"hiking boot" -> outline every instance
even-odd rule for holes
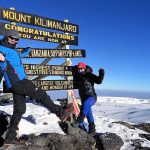
[[[60,119],[63,123],[71,114],[72,113],[73,113],[74,108],[72,104],[69,104],[67,107],[67,108],[60,107],[60,109],[59,113],[56,114]]]
[[[73,125],[73,127],[79,127],[79,126],[84,120],[85,116],[83,115],[79,115],[75,121]]]
[[[9,130],[6,135],[6,137],[4,143],[5,146],[9,146],[13,144],[20,144],[20,142],[18,138],[16,137],[17,135],[16,130]]]
[[[4,146],[8,146],[16,144],[16,145],[21,144],[19,140],[16,138],[14,139],[6,139],[4,143]]]
[[[94,121],[93,123],[89,123],[89,129],[88,134],[93,135],[94,135],[96,131]]]

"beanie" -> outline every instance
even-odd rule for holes
[[[11,30],[6,30],[5,36],[8,37],[10,36],[15,37],[18,39],[19,39],[19,32],[17,30],[9,29]]]
[[[77,67],[82,69],[86,69],[86,64],[82,62],[78,63],[78,66]]]

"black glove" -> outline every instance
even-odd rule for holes
[[[29,46],[27,47],[25,48],[27,49],[32,48]]]
[[[100,68],[99,71],[99,75],[104,76],[105,72],[104,69]]]

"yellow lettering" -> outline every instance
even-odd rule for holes
[[[40,25],[39,19],[41,19],[36,17],[35,16],[34,21],[35,25]]]
[[[9,19],[13,21],[21,22],[26,23],[31,23],[31,16],[22,14],[20,13],[12,12],[14,11],[3,10],[2,14],[4,19]]]
[[[2,12],[3,18],[9,19],[7,18],[9,18],[8,15],[8,11],[4,10]]]

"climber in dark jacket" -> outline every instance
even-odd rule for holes
[[[94,87],[94,83],[99,84],[101,84],[103,80],[104,76],[104,70],[102,69],[99,70],[99,76],[96,76],[96,75],[92,73],[92,68],[85,64],[86,63],[81,62],[76,66],[74,67],[73,72],[74,82],[75,82],[77,86],[79,91],[79,95],[81,99],[81,110],[79,115],[76,121],[75,122],[75,126],[77,126],[84,121],[84,119],[86,116],[89,124],[89,129],[88,133],[93,134],[91,133],[95,133],[95,129],[94,118],[93,116],[91,107],[96,103],[97,97]]]
[[[29,53],[30,52],[30,48],[26,48],[28,49],[23,53],[19,53],[21,52],[17,51],[16,46],[19,40],[19,32],[15,30],[8,30],[6,31],[6,35],[4,38],[0,43],[0,69],[4,77],[7,89],[11,92],[13,93],[14,107],[13,115],[12,116],[10,121],[10,125],[7,132],[5,141],[5,145],[14,144],[20,143],[19,142],[16,136],[16,130],[18,129],[18,125],[20,121],[23,114],[25,113],[26,109],[26,96],[28,96],[47,107],[51,112],[56,114],[60,119],[62,121],[64,121],[70,114],[73,110],[73,106],[71,104],[66,110],[61,107],[60,105],[56,105],[46,93],[45,91],[40,88],[38,88],[31,82],[33,81],[28,80],[22,62],[21,57],[23,57]]]

